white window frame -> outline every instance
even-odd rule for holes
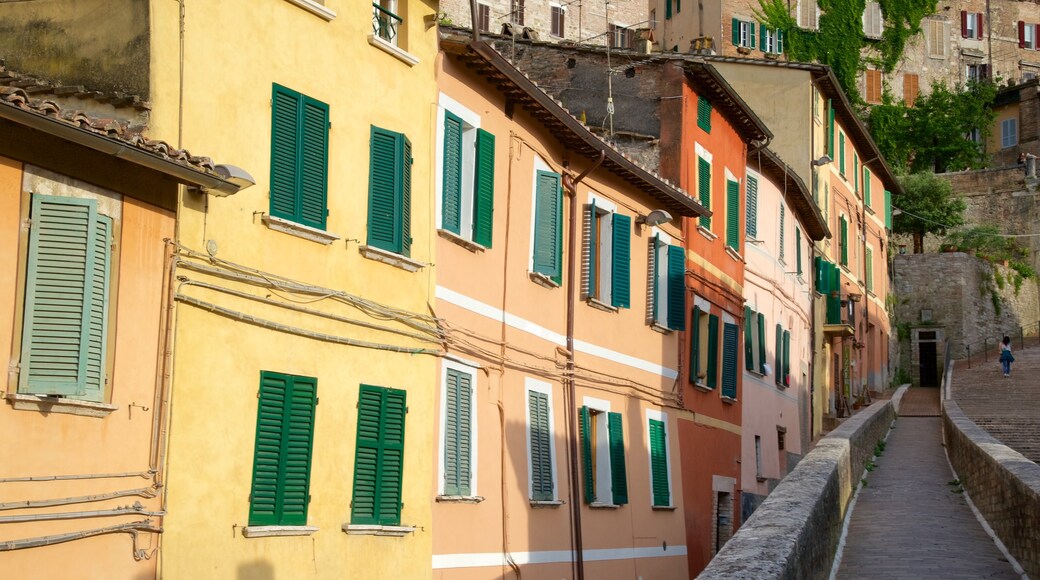
[[[589,279],[589,297],[605,305],[611,305],[613,296],[612,280],[613,276],[612,268],[613,264],[613,232],[614,224],[613,217],[617,212],[617,204],[594,192],[589,192],[588,199],[589,204],[595,203],[597,216],[603,216],[598,219],[599,224],[599,244],[596,250],[596,262],[595,269],[599,292],[592,293],[592,284],[593,280]],[[595,222],[589,226],[595,228]]]
[[[438,449],[441,457],[438,463],[438,495],[444,495],[445,474],[446,470],[445,465],[446,458],[444,453],[446,436],[447,386],[447,376],[449,369],[466,374],[470,376],[471,391],[470,412],[470,439],[471,443],[470,458],[470,498],[479,496],[478,489],[477,460],[478,455],[477,396],[477,370],[481,367],[476,363],[444,358],[441,371],[440,422]]]
[[[668,420],[668,415],[662,411],[654,409],[646,409],[644,422],[648,464],[648,478],[651,507],[654,505],[653,488],[652,447],[650,443],[650,420],[654,420],[662,422],[664,427],[665,453],[667,480],[668,489],[670,501],[670,506],[675,506],[676,504],[672,480],[672,465],[671,456],[673,449],[673,443],[670,438],[671,432],[671,427]]]
[[[551,501],[559,501],[559,489],[557,469],[556,444],[553,398],[552,394],[553,388],[550,383],[542,381],[529,377],[525,377],[526,448],[528,469],[528,491],[527,498],[533,502],[533,469],[531,448],[530,398],[529,393],[534,392],[546,394],[548,403],[551,473],[553,486],[553,497]]]
[[[760,34],[764,44],[763,52],[777,54],[776,48],[777,34],[776,30],[767,28],[762,25]]]
[[[883,17],[879,2],[868,0],[865,4],[864,11],[862,16],[864,37],[874,39],[881,39],[884,30]]]
[[[459,237],[472,242],[474,237],[473,218],[475,187],[475,174],[477,130],[481,128],[481,117],[444,93],[439,93],[436,133],[436,161],[435,172],[436,210],[435,223],[438,230],[443,229],[444,189],[443,185],[444,169],[444,124],[447,111],[463,120],[462,141],[462,163]]]
[[[1018,144],[1017,118],[1009,118],[1001,121],[1001,148],[1008,148],[1013,147]]]
[[[564,38],[567,30],[565,29],[567,8],[557,3],[550,3],[550,35],[557,38]],[[552,31],[557,25],[557,14],[562,16],[558,34]]]
[[[798,5],[797,12],[798,20],[797,25],[801,28],[809,30],[818,30],[819,26],[819,20],[820,12],[817,0],[798,0]]]
[[[1023,33],[1025,48],[1028,49],[1037,49],[1037,32],[1038,24],[1025,23]]]
[[[654,299],[653,319],[654,323],[669,329],[668,308],[668,252],[667,248],[674,244],[671,236],[654,226],[651,233],[650,242],[654,244],[654,237],[657,236],[657,245],[654,249],[654,269],[655,267],[657,293]]]
[[[978,35],[978,22],[979,14],[977,13],[966,11],[966,32],[967,36],[966,40],[976,40]]]
[[[585,396],[582,404],[590,410],[590,421],[596,421],[596,441],[593,443],[596,457],[596,468],[594,483],[595,500],[591,504],[598,505],[613,505],[612,471],[610,461],[610,440],[608,415],[611,411],[610,402],[602,399]]]
[[[740,42],[739,46],[746,48],[752,48],[750,43],[751,27],[754,22],[738,19],[739,25],[739,36]]]

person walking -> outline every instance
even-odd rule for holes
[[[1004,336],[999,349],[1001,350],[999,359],[1002,365],[1003,375],[1006,378],[1010,376],[1011,363],[1015,360],[1012,354],[1011,349],[1010,339],[1008,336]]]

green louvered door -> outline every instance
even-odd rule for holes
[[[698,157],[698,188],[699,200],[702,206],[707,209],[711,210],[711,164],[702,157]],[[699,225],[709,230],[711,229],[711,216],[701,216],[699,219]]]
[[[492,248],[493,233],[495,136],[485,130],[477,129],[477,146],[475,168],[474,210],[473,221],[473,241],[487,248]]]
[[[412,165],[411,144],[405,135],[372,126],[371,131],[371,153],[368,224],[368,245],[405,256],[410,256],[411,169]]]
[[[719,318],[715,315],[709,315],[707,345],[708,352],[706,385],[712,389],[716,388],[718,384],[718,362]]]
[[[670,488],[668,479],[667,448],[665,424],[661,421],[649,419],[649,428],[651,467],[653,506],[670,506]]]
[[[745,328],[744,339],[744,348],[745,368],[748,370],[754,370],[753,329],[754,320],[755,316],[750,307],[744,307],[744,324]]]
[[[748,175],[746,183],[746,205],[747,203],[746,227],[747,235],[752,238],[757,237],[757,209],[758,179]]]
[[[444,123],[443,156],[442,201],[442,228],[457,235],[461,235],[462,175],[462,137],[463,123],[461,118],[445,110]]]
[[[596,502],[595,477],[594,469],[593,446],[591,439],[591,423],[594,419],[587,407],[583,406],[579,409],[579,436],[581,452],[582,476],[585,503],[591,503]]]
[[[327,212],[327,175],[329,108],[326,104],[275,83],[272,98],[271,212],[273,216],[290,220],[316,229],[325,229]]]
[[[471,495],[471,451],[472,445],[471,436],[471,400],[472,394],[471,375],[454,369],[447,369],[445,442],[444,453],[444,495],[452,495],[467,496]]]
[[[249,525],[306,525],[309,500],[309,483],[316,401],[316,379],[264,371],[261,374],[249,517]]]
[[[667,258],[668,262],[667,275],[668,284],[667,313],[668,318],[667,327],[673,330],[685,330],[685,300],[686,296],[685,273],[685,250],[680,246],[669,245],[667,249]]]
[[[740,249],[739,214],[739,183],[735,181],[727,180],[726,237],[726,245],[739,253]]]
[[[723,329],[723,358],[722,381],[722,396],[735,399],[737,394],[738,352],[738,325],[724,322]]]
[[[612,503],[616,505],[624,505],[628,503],[627,475],[625,461],[625,451],[622,414],[613,412],[608,414],[608,422],[612,499]]]
[[[544,393],[529,390],[529,416],[532,500],[539,501],[549,501],[554,499],[552,472],[552,465],[549,405],[548,396]]]
[[[351,520],[351,524],[399,525],[402,505],[403,452],[406,406],[406,391],[361,384],[358,405],[358,422]]]
[[[562,283],[562,199],[560,175],[552,172],[538,171],[536,181],[536,202],[534,252],[533,265],[534,271],[547,276],[558,284]]]
[[[611,279],[611,305],[620,308],[630,308],[630,298],[631,224],[631,216],[614,213],[612,217],[612,230]]]

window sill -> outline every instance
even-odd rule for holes
[[[414,66],[419,63],[419,59],[398,47],[391,44],[382,38],[375,35],[369,35],[368,40],[370,44],[402,61],[410,66]]]
[[[467,496],[445,495],[438,495],[435,499],[436,502],[441,503],[452,503],[473,504],[477,504],[482,502],[486,499],[482,496]]]
[[[751,375],[759,378],[763,378],[767,375],[765,373],[757,370],[745,369],[746,372]]]
[[[415,532],[415,526],[397,526],[375,525],[365,525],[343,524],[341,529],[349,535],[368,535],[392,537],[402,537]]]
[[[120,407],[116,405],[61,397],[53,397],[14,393],[7,393],[6,398],[15,410],[37,411],[43,413],[53,413],[77,415],[82,416],[104,418]]]
[[[865,211],[871,215],[876,215],[876,213],[869,205],[865,205]]]
[[[734,398],[723,395],[721,398],[722,402],[728,404],[732,405],[737,403],[739,401],[735,398]]]
[[[765,53],[764,54],[764,58],[768,60],[778,60],[780,56],[780,53],[767,52]]]
[[[551,508],[557,508],[563,505],[564,502],[561,500],[530,500],[530,504],[532,508],[538,509]]]
[[[247,526],[241,529],[244,537],[249,538],[291,536],[309,536],[314,534],[320,529],[316,526],[283,526],[274,525],[270,526]]]
[[[654,505],[653,507],[652,505],[652,510],[659,511],[674,511],[677,509],[676,506],[671,505],[667,506],[660,506]]]
[[[360,253],[366,258],[400,268],[409,272],[416,272],[427,265],[404,256],[388,251],[368,245],[361,245],[359,248]]]
[[[262,223],[272,230],[284,233],[326,245],[330,244],[337,240],[341,239],[340,236],[315,228],[264,213],[261,218]]]
[[[450,231],[442,229],[437,230],[439,236],[468,250],[474,253],[481,253],[487,249],[482,245],[462,237]]]
[[[539,272],[529,272],[529,278],[537,284],[549,289],[559,288],[561,286],[549,277]]]
[[[768,478],[761,476],[756,476],[756,481],[760,483],[763,483],[767,481],[769,479]]]
[[[733,248],[727,245],[725,248],[727,255],[734,260],[738,262],[743,263],[744,261],[743,257]]]
[[[622,506],[618,504],[607,503],[601,502],[593,502],[588,504],[588,507],[592,509],[615,510],[621,508]]]
[[[776,388],[783,391],[788,389],[788,385],[781,383],[775,383]]]
[[[743,55],[747,55],[751,54],[751,49],[747,47],[743,46],[737,46],[736,49],[739,54]]]
[[[336,13],[322,5],[312,0],[286,0],[290,3],[327,21],[331,21],[336,17]]]
[[[596,309],[611,313],[615,313],[619,311],[619,308],[602,302],[594,298],[589,298],[585,301],[588,305]]]
[[[674,331],[671,329],[666,327],[655,321],[650,323],[650,328],[655,331],[666,335],[670,334]]]
[[[703,226],[697,225],[697,230],[700,234],[706,238],[711,241],[718,239],[718,236]]]
[[[716,389],[701,382],[697,382],[692,384],[693,387],[703,392],[712,392]]]

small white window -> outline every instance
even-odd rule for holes
[[[878,39],[882,38],[883,28],[883,19],[880,4],[874,1],[869,1],[865,3],[865,8],[863,14],[863,28],[864,34],[867,38]]]
[[[754,48],[754,27],[753,23],[746,21],[739,21],[739,46]]]
[[[1002,148],[1007,148],[1015,146],[1018,142],[1017,137],[1017,119],[1013,118],[1006,119],[1001,122],[1001,144]]]
[[[1031,49],[1037,49],[1037,24],[1025,24],[1023,28],[1023,40],[1024,48]]]
[[[977,38],[979,29],[978,17],[981,15],[977,13],[965,13],[965,34],[966,38],[973,39]]]
[[[550,34],[556,37],[563,38],[565,35],[565,20],[566,8],[558,5],[550,5],[551,15],[551,21]]]

